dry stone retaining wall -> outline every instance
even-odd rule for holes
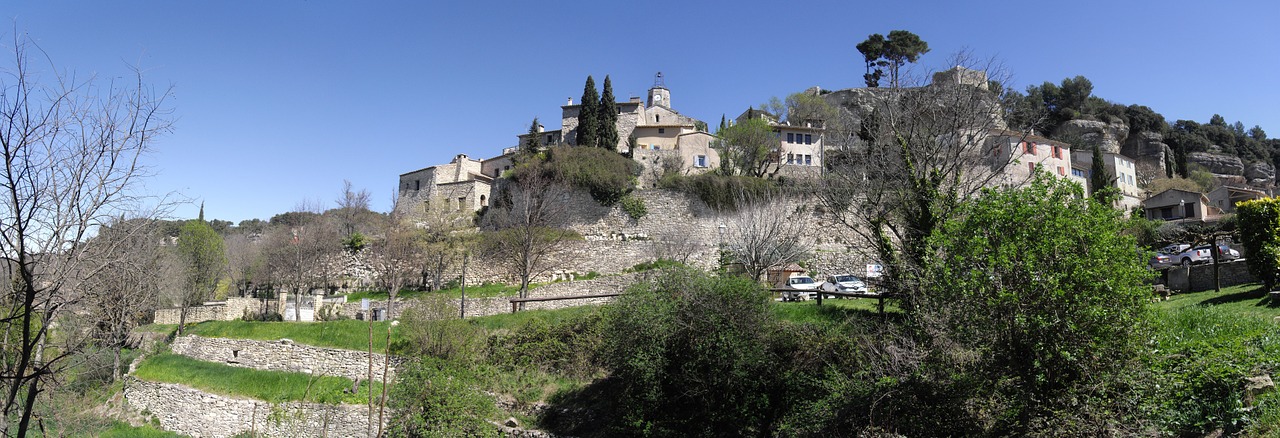
[[[183,385],[152,382],[129,378],[125,382],[124,397],[131,407],[149,412],[158,419],[163,429],[188,436],[224,438],[248,431],[256,432],[255,436],[276,437],[324,436],[331,437],[368,437],[369,409],[362,405],[333,405],[293,402],[274,404],[257,400],[243,399],[206,393]]]
[[[269,341],[201,337],[193,335],[187,335],[175,339],[170,347],[173,352],[195,359],[263,370],[297,372],[364,380],[369,379],[368,368],[370,354],[366,352],[301,345],[287,340]],[[372,359],[374,363],[373,380],[383,379],[382,365],[387,356],[374,352]],[[393,380],[395,371],[401,360],[392,358],[388,370],[388,380]]]

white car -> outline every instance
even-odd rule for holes
[[[861,293],[865,293],[870,292],[863,280],[853,275],[844,274],[842,275],[836,275],[828,276],[824,282],[820,286],[821,291],[834,292]]]
[[[789,291],[781,293],[783,301],[793,301],[804,300],[817,293],[806,293],[806,291],[816,291],[818,287],[818,283],[811,277],[804,275],[796,275],[787,279],[785,287],[791,289],[797,290],[793,292]]]

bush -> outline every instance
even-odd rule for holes
[[[594,200],[605,206],[611,206],[617,203],[634,188],[635,181],[641,169],[639,164],[610,150],[599,148],[562,146],[548,149],[543,160],[536,156],[530,158],[528,162],[517,167],[512,177],[517,180],[532,172],[539,172],[545,177],[566,183],[589,192]]]
[[[634,220],[639,220],[647,214],[647,209],[643,199],[638,198],[628,195],[622,197],[621,202],[621,208]]]
[[[534,368],[543,372],[583,378],[594,376],[600,369],[594,355],[599,346],[602,333],[599,313],[592,313],[561,322],[549,324],[541,319],[530,320],[518,330],[506,335],[496,335],[489,338],[487,350],[490,362],[510,369],[521,368]]]
[[[1280,279],[1280,231],[1280,200],[1273,198],[1244,201],[1237,205],[1237,217],[1240,239],[1244,246],[1247,265],[1250,273],[1265,284],[1268,290],[1273,290]]]
[[[786,371],[776,369],[768,338],[774,326],[768,293],[748,279],[715,277],[690,269],[674,269],[664,272],[655,280],[637,285],[604,310],[602,359],[617,380],[621,390],[616,394],[620,415],[612,426],[615,431],[632,435],[669,436],[735,436],[763,434],[780,406],[773,404],[776,376]]]
[[[744,176],[731,176],[714,173],[705,173],[691,176],[674,175],[665,175],[660,181],[660,187],[678,191],[695,196],[716,211],[737,211],[739,199],[756,199],[768,194],[777,189],[776,183],[763,178]]]
[[[481,381],[472,370],[463,365],[431,357],[424,357],[411,361],[397,372],[397,383],[392,389],[389,403],[392,413],[388,436],[493,436],[495,427],[485,421],[497,412],[493,400],[480,391]]]
[[[932,248],[924,274],[930,289],[913,295],[918,305],[912,318],[933,348],[927,366],[947,379],[936,382],[940,389],[952,388],[963,403],[953,406],[959,411],[973,413],[971,404],[984,403],[1001,413],[993,418],[974,418],[979,433],[1024,434],[1046,432],[1035,428],[1043,419],[1060,418],[1064,412],[1093,411],[1107,406],[1080,407],[1083,400],[1108,404],[1107,376],[1118,376],[1139,352],[1150,275],[1144,252],[1136,250],[1136,239],[1122,233],[1125,224],[1117,211],[1083,197],[1081,187],[1040,174],[1024,189],[985,190],[981,197],[962,206],[955,217],[940,227],[928,241]]]
[[[641,272],[658,269],[664,269],[682,267],[686,266],[685,264],[671,259],[660,258],[655,260],[643,262],[635,265],[627,270],[629,272]]]

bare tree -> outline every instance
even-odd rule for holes
[[[549,270],[551,259],[562,249],[563,243],[577,235],[571,231],[557,228],[563,221],[567,212],[568,190],[563,184],[537,171],[526,173],[506,187],[507,192],[498,198],[485,217],[485,246],[490,257],[506,266],[509,273],[520,281],[519,297],[527,298],[530,279]]]
[[[273,227],[266,238],[266,248],[264,248],[272,278],[286,291],[293,290],[297,295],[295,302],[301,304],[304,300],[303,296],[314,286],[327,285],[335,275],[337,261],[342,251],[339,239],[333,228],[319,215],[298,215],[306,220],[287,226]],[[295,319],[301,318],[299,314],[295,314]]]
[[[397,201],[393,201],[393,207],[382,231],[383,238],[372,244],[370,257],[374,275],[378,285],[386,289],[389,295],[388,308],[389,314],[399,291],[405,287],[417,276],[422,256],[421,246],[423,242],[423,232],[412,224],[400,209],[394,205]]]
[[[349,180],[343,180],[343,192],[337,200],[339,218],[343,237],[348,238],[357,232],[357,227],[361,215],[369,213],[370,200],[371,196],[367,189],[362,189],[358,191],[354,190],[352,184]]]
[[[997,181],[1009,162],[992,156],[988,141],[990,132],[1005,128],[997,95],[988,89],[988,79],[1003,76],[1002,70],[992,61],[979,68],[962,53],[947,65],[969,66],[948,72],[965,80],[941,82],[913,88],[864,89],[841,103],[841,117],[827,123],[826,142],[837,149],[837,158],[829,161],[821,196],[825,209],[834,214],[835,220],[859,236],[886,268],[887,287],[906,293],[913,290],[906,274],[919,266],[926,254],[925,239],[965,199]],[[828,94],[833,101],[843,98]]]
[[[147,172],[139,161],[157,135],[169,130],[164,103],[168,90],[157,92],[144,84],[139,73],[136,84],[107,83],[103,86],[68,74],[48,73],[47,84],[33,67],[48,58],[43,52],[29,58],[27,50],[34,46],[15,32],[10,60],[0,74],[0,187],[0,252],[12,281],[10,291],[0,303],[0,329],[7,333],[0,359],[0,379],[4,386],[3,409],[0,429],[7,435],[25,436],[36,399],[67,357],[76,351],[74,344],[51,350],[43,348],[50,338],[51,323],[81,298],[76,292],[80,279],[94,277],[108,265],[88,258],[84,243],[98,225],[109,222],[116,213],[140,201],[135,189]]]
[[[227,273],[239,294],[246,296],[254,294],[259,287],[267,283],[266,271],[267,267],[262,245],[251,236],[245,233],[237,233],[227,236],[225,242],[228,264]]]
[[[99,344],[111,350],[113,355],[112,376],[117,381],[121,375],[121,350],[129,345],[129,336],[132,329],[150,320],[157,306],[165,255],[159,228],[150,219],[121,219],[100,228],[97,236],[88,242],[86,252],[92,259],[101,261],[108,267],[86,281],[85,294],[85,307],[92,319],[96,338]]]
[[[809,258],[811,244],[808,240],[808,222],[802,218],[797,218],[779,196],[765,196],[755,199],[740,199],[738,212],[724,221],[727,227],[724,238],[725,248],[735,262],[741,265],[749,277],[758,282],[768,269]]]

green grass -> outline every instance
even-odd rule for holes
[[[773,308],[776,317],[782,320],[798,323],[840,322],[856,314],[861,314],[865,316],[879,316],[878,305],[878,300],[866,298],[854,299],[834,299],[828,298],[823,300],[822,305],[818,306],[815,300],[796,302],[775,302]],[[890,316],[901,313],[897,306],[897,300],[887,299],[885,303],[885,312]]]
[[[196,360],[184,356],[172,354],[159,354],[147,358],[140,365],[134,375],[140,379],[157,382],[184,384],[207,392],[225,395],[248,397],[270,402],[301,401],[333,404],[338,403],[358,404],[367,402],[369,394],[369,385],[362,384],[357,394],[347,394],[342,391],[354,385],[350,379],[328,376],[315,376],[294,372],[265,371]],[[373,382],[375,397],[380,394],[381,386],[380,382]]]
[[[115,422],[110,429],[101,432],[97,436],[105,438],[180,438],[184,436],[175,433],[156,429],[156,428],[146,425],[139,427],[134,427],[122,422]]]
[[[258,322],[236,321],[207,321],[192,326],[185,333],[208,337],[214,337],[270,341],[285,338],[301,344],[364,351],[369,348],[369,323],[365,321],[348,320],[321,322]],[[389,321],[373,322],[373,347],[375,351],[381,351],[387,346],[386,337]],[[392,329],[392,341],[398,340],[398,330]]]
[[[517,294],[519,287],[493,283],[486,283],[478,286],[467,286],[466,293],[468,298],[483,298],[513,296]],[[408,299],[443,296],[456,299],[461,297],[462,292],[461,288],[454,287],[433,291],[420,291],[402,290],[396,298]],[[357,302],[365,298],[376,300],[388,300],[388,293],[384,291],[359,291],[347,295],[347,302]],[[530,284],[530,289],[536,288],[539,284]]]
[[[1270,321],[1280,314],[1280,303],[1275,303],[1271,301],[1263,286],[1258,283],[1251,283],[1223,288],[1221,293],[1210,291],[1173,295],[1169,300],[1156,303],[1152,308],[1160,310],[1179,310],[1191,307],[1209,307],[1221,309],[1242,316]]]
[[[133,331],[145,332],[149,332],[170,334],[176,331],[177,325],[175,324],[149,324],[137,327]]]

